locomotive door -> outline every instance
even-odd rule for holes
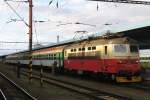
[[[103,50],[103,64],[102,71],[105,72],[107,68],[107,65],[108,55],[109,57],[108,52],[108,46],[106,45],[104,45]]]

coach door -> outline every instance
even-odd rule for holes
[[[59,53],[58,58],[58,67],[61,67],[61,53]]]
[[[104,72],[107,66],[108,53],[108,47],[109,46],[105,45],[104,45],[103,49],[104,47],[103,52],[103,70]]]

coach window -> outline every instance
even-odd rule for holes
[[[54,61],[56,58],[56,54],[54,54]]]
[[[48,59],[50,59],[50,53],[48,56]]]
[[[42,59],[45,59],[47,57],[44,55],[43,54]]]
[[[47,53],[46,58],[47,59],[49,59],[49,55]]]
[[[40,55],[40,59],[43,59],[43,55]]]
[[[50,58],[52,61],[53,57],[53,54],[50,54]]]
[[[48,59],[50,59],[50,54],[48,54]]]
[[[48,55],[46,53],[45,58],[46,59],[48,59]]]
[[[53,54],[50,54],[50,58],[52,61],[53,57]]]
[[[105,55],[107,55],[107,46],[105,46]]]
[[[40,59],[42,59],[42,55],[40,55]]]
[[[88,47],[88,50],[91,50],[91,47]]]
[[[43,55],[40,55],[40,59],[43,59]]]
[[[53,54],[51,54],[51,60],[53,60]]]
[[[38,59],[40,59],[40,55],[38,55]]]
[[[67,54],[67,51],[64,52],[66,57]]]

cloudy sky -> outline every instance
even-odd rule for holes
[[[138,5],[128,4],[110,3],[98,2],[94,2],[83,0],[53,0],[52,4],[48,5],[51,0],[33,0],[33,12],[34,10],[33,17],[33,42],[47,42],[51,43],[56,42],[56,38],[58,34],[60,37],[60,41],[70,39],[74,37],[76,33],[74,32],[79,31],[85,31],[89,32],[89,34],[97,33],[102,34],[109,30],[113,32],[124,29],[134,28],[142,26],[150,25],[150,5]],[[3,0],[0,0],[0,51],[0,55],[6,54],[29,48],[28,47],[28,43],[1,43],[4,42],[28,42],[28,27],[21,21],[17,21],[15,22],[11,20],[13,19],[20,20],[18,16],[13,12]],[[9,1],[8,3],[15,9],[24,20],[28,23],[28,3],[16,2]],[[73,24],[77,22],[88,24],[86,25]],[[140,0],[143,1],[150,1],[150,0]],[[43,22],[37,22],[35,21],[45,21]],[[58,9],[57,6],[57,1],[58,3]],[[97,3],[98,5],[98,11],[97,8]],[[110,24],[108,25],[105,24]]]

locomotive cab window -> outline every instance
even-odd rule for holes
[[[130,45],[130,52],[133,53],[137,53],[138,51],[138,46],[134,45]]]
[[[127,48],[125,44],[118,44],[114,45],[114,51],[117,53],[126,53],[127,52]]]

